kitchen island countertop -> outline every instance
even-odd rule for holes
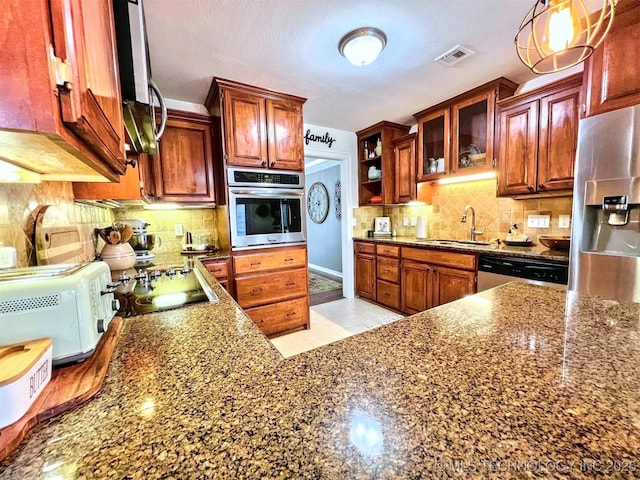
[[[474,295],[284,360],[227,294],[213,281],[221,302],[126,318],[102,391],[92,400],[74,410],[37,426],[18,449],[0,464],[0,478],[388,478],[522,478],[526,476],[588,478],[600,471],[626,478],[638,476],[640,444],[640,304],[625,304],[529,284],[511,283]]]
[[[537,244],[530,246],[509,246],[502,242],[498,244],[494,242],[490,242],[486,245],[476,244],[454,243],[443,243],[433,239],[417,239],[413,237],[353,237],[353,241],[362,241],[395,245],[442,249],[467,253],[486,254],[524,258],[531,258],[565,264],[569,262],[569,251],[564,251],[552,250],[541,244]]]

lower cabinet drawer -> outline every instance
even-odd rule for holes
[[[308,295],[308,288],[307,267],[299,268],[281,271],[265,274],[258,274],[235,279],[235,291],[238,304],[243,308],[252,307]]]
[[[396,310],[400,310],[400,286],[395,284],[390,283],[382,280],[377,280],[377,302],[384,305],[388,306]]]
[[[400,274],[399,261],[398,259],[394,259],[382,257],[378,257],[376,266],[377,270],[377,278],[388,281],[394,283],[400,283]]]
[[[306,295],[305,297],[264,306],[247,309],[246,312],[252,320],[260,329],[266,335],[271,335],[302,327],[309,329],[309,307]]]
[[[206,262],[208,261],[203,262],[208,272],[218,279],[222,278],[226,278],[228,275],[228,262],[229,261],[225,260],[220,262],[215,261],[213,262]]]

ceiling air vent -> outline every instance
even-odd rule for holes
[[[457,63],[463,59],[475,53],[471,50],[458,45],[441,55],[437,57],[434,61],[439,62],[447,66],[451,66]]]

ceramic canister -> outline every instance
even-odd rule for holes
[[[133,249],[129,243],[120,243],[116,244],[106,244],[102,250],[100,256],[103,261],[107,263],[112,271],[117,270],[124,270],[133,267],[136,262],[136,255]]]

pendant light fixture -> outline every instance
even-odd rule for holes
[[[381,30],[371,27],[364,27],[352,31],[346,34],[340,41],[338,47],[340,54],[349,60],[353,65],[360,66],[368,65],[374,61],[385,47],[387,39],[385,34]]]
[[[588,58],[603,40],[610,29],[614,16],[614,7],[618,0],[538,0],[525,17],[515,38],[517,52],[521,61],[535,73],[542,74],[560,71],[578,64]],[[602,5],[599,12],[592,8],[591,13],[586,4],[593,6],[595,2]]]

